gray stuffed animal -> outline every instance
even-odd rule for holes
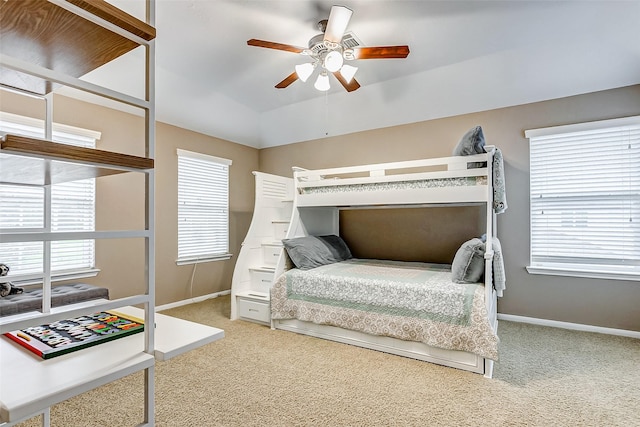
[[[10,270],[9,266],[0,262],[0,297],[3,297],[14,294],[20,294],[24,292],[24,288],[14,286],[11,282],[7,281],[5,282],[1,282],[1,278],[7,275]]]

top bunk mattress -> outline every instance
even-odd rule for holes
[[[335,185],[318,187],[308,187],[300,186],[298,190],[300,194],[320,194],[371,191],[387,191],[413,189],[444,188],[483,185],[487,185],[487,180],[486,176],[474,176],[470,177],[442,178],[416,180],[352,184],[340,185],[340,181],[335,181]]]
[[[271,291],[272,319],[295,319],[360,331],[373,335],[388,336],[409,341],[418,341],[436,347],[470,352],[496,360],[498,339],[491,326],[485,304],[484,284],[480,283],[453,284],[449,265],[381,260],[352,259],[307,270],[290,269],[277,279]]]

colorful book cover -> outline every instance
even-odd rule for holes
[[[114,311],[106,311],[58,321],[49,324],[29,327],[24,329],[9,332],[4,334],[10,339],[33,352],[44,359],[48,359],[137,333],[142,332],[144,328],[143,320]]]

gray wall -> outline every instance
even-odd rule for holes
[[[466,130],[476,125],[482,125],[488,143],[500,147],[504,155],[509,209],[498,218],[498,234],[502,242],[506,265],[507,289],[498,307],[500,313],[636,331],[640,331],[640,282],[577,278],[530,274],[524,269],[529,261],[529,203],[528,199],[529,175],[528,142],[524,135],[524,130],[537,128],[636,115],[640,115],[640,85],[548,101],[357,133],[260,150],[260,170],[269,173],[291,176],[291,167],[320,168],[416,159],[430,157],[448,156]],[[339,104],[328,106],[339,110]]]
[[[233,160],[231,180],[231,249],[236,256],[250,222],[253,205],[253,169],[291,177],[291,167],[320,168],[448,156],[465,131],[478,124],[483,127],[488,142],[501,148],[505,158],[509,209],[499,217],[498,226],[506,261],[507,291],[499,303],[500,313],[631,330],[640,331],[640,286],[639,282],[529,275],[525,269],[529,259],[528,146],[523,131],[528,129],[636,115],[640,115],[640,85],[549,101],[333,137],[284,146],[258,150],[158,123],[157,149],[157,303],[162,304],[229,288],[235,259],[202,265],[197,269],[192,287],[190,281],[193,266],[176,266],[175,217],[176,213],[175,194],[176,176],[172,166],[176,147],[199,151]],[[54,120],[63,123],[103,131],[103,136],[98,148],[120,150],[141,156],[143,147],[135,142],[143,130],[140,118],[57,96]],[[130,222],[141,222],[138,188],[128,178],[104,178],[99,188],[97,221],[100,227],[121,229]],[[104,245],[98,248],[97,261],[103,272],[94,282],[110,287],[114,298],[132,293],[143,272],[143,262],[128,251]],[[41,118],[44,110],[39,102],[2,92],[0,110]],[[380,236],[392,236],[398,233],[382,232]]]
[[[230,289],[233,271],[240,248],[249,227],[253,210],[255,185],[252,173],[259,165],[259,150],[157,122],[155,160],[156,188],[155,196],[156,214],[156,304],[160,305]],[[177,257],[177,148],[229,159],[233,161],[230,171],[230,251],[234,256],[228,260],[178,266],[175,261]],[[140,156],[144,155],[144,122],[141,117],[60,96],[54,96],[54,122],[100,131],[102,135],[96,148]],[[83,282],[108,287],[112,299],[128,296],[143,292],[145,288],[145,265],[143,239],[102,239],[96,241],[96,266],[102,270],[96,278],[83,279]],[[122,174],[98,179],[96,183],[96,229],[101,230],[118,230],[144,228],[144,177],[140,174]],[[44,102],[0,90],[0,111],[44,119]]]

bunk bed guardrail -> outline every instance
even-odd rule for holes
[[[495,146],[485,146],[486,153],[467,156],[457,156],[326,169],[310,170],[294,167],[294,183],[298,207],[322,206],[400,204],[484,202],[491,200],[492,192],[487,190],[491,185],[492,163]],[[483,163],[486,167],[469,167],[469,164]]]

